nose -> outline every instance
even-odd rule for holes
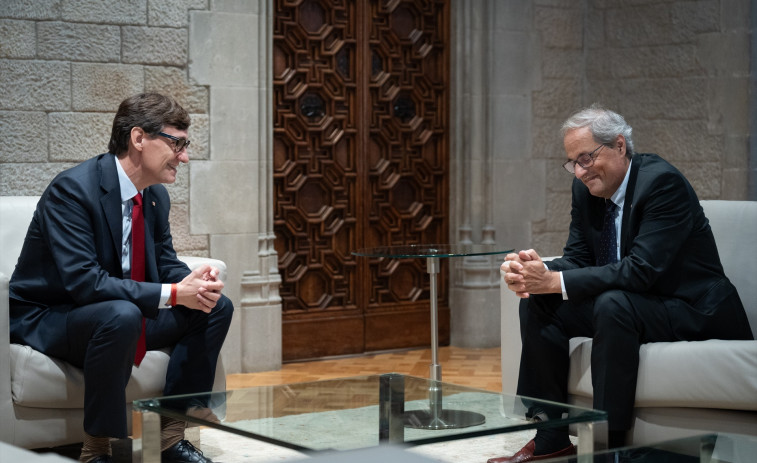
[[[574,174],[577,179],[579,179],[586,173],[588,169],[584,168],[580,164],[576,163],[574,167]]]
[[[178,153],[177,154],[177,158],[180,162],[184,163],[188,163],[189,161],[188,153],[186,148],[184,148]]]

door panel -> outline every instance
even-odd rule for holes
[[[282,283],[284,361],[429,345],[429,283],[424,260],[369,259],[352,257],[351,252],[364,247],[395,244],[436,243],[448,241],[448,44],[448,8],[445,1],[396,1],[276,0],[274,20],[274,123],[275,233]],[[439,280],[440,316],[440,342],[449,342],[446,266],[444,262]]]

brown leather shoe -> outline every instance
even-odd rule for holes
[[[486,463],[519,463],[543,460],[551,458],[574,455],[577,453],[576,447],[572,444],[564,449],[549,454],[541,455],[534,455],[535,447],[535,441],[532,439],[519,451],[515,454],[509,457],[490,458]]]

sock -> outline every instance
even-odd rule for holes
[[[101,455],[112,455],[112,452],[109,437],[98,437],[92,436],[85,432],[85,436],[79,460],[81,462],[87,462]]]
[[[547,428],[537,430],[536,436],[534,437],[535,445],[534,455],[544,455],[553,453],[564,449],[570,446],[571,444],[569,437],[568,427],[561,427],[557,428]]]
[[[161,416],[161,452],[173,446],[184,438],[184,433],[186,426],[186,422],[178,420],[165,416]]]
[[[201,407],[198,406],[194,407],[190,407],[187,411],[187,415],[201,420],[210,422],[215,423],[220,423],[219,419],[211,409],[207,407]]]

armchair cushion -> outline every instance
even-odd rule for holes
[[[28,346],[11,344],[11,392],[14,403],[28,407],[45,408],[84,408],[84,382],[83,371],[66,362],[46,356]],[[162,395],[169,356],[167,351],[148,351],[145,359],[139,367],[132,367],[132,375],[126,390],[127,402],[146,397],[156,397]]]
[[[640,362],[635,403],[635,407],[690,407],[757,411],[757,341],[748,341],[707,340],[692,342],[685,341],[652,343],[642,345],[640,349]],[[568,389],[570,394],[588,398],[592,398],[592,391],[590,363],[592,340],[588,338],[573,338],[570,342],[571,360]],[[744,374],[733,374],[740,371]]]

